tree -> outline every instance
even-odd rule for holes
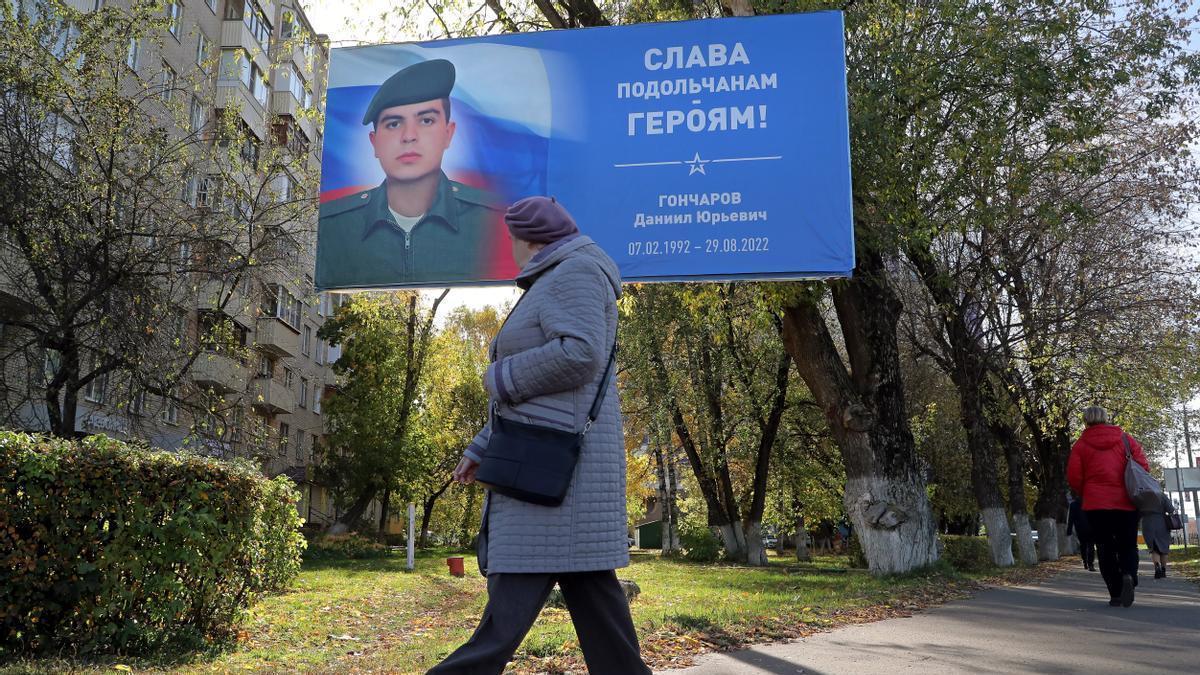
[[[45,0],[0,6],[0,201],[0,292],[8,300],[4,319],[9,328],[0,362],[24,375],[4,378],[1,415],[8,425],[45,428],[63,437],[75,436],[80,397],[117,403],[126,410],[151,417],[149,393],[167,415],[179,407],[187,408],[211,436],[219,425],[232,435],[232,425],[208,422],[247,405],[246,378],[218,388],[192,386],[187,374],[213,353],[244,362],[247,334],[235,318],[252,317],[258,306],[260,276],[295,274],[295,261],[310,242],[315,205],[302,188],[313,183],[307,151],[288,147],[280,138],[260,145],[229,105],[209,119],[213,93],[212,69],[179,73],[146,65],[141,55],[162,39],[170,20],[157,2],[137,2],[129,9],[106,7],[84,13],[59,0]],[[288,176],[288,190],[279,189],[282,176]]]
[[[489,363],[488,347],[502,324],[501,313],[491,307],[478,310],[460,307],[450,314],[440,331],[431,342],[427,373],[421,378],[420,410],[413,422],[420,432],[426,446],[424,467],[402,486],[402,492],[420,501],[423,509],[420,545],[424,547],[436,504],[451,486],[451,473],[475,435],[488,423],[488,394],[481,381]],[[479,487],[472,484],[461,489],[470,493],[465,507],[468,512],[460,518],[464,524],[475,515],[474,506]]]
[[[780,320],[767,309],[761,294],[754,286],[733,284],[720,286],[641,286],[630,290],[623,304],[624,352],[629,384],[641,390],[638,400],[652,401],[650,420],[658,413],[667,415],[708,508],[708,525],[719,534],[729,557],[754,565],[767,564],[761,540],[761,523],[766,504],[771,453],[776,448],[787,401],[790,371],[789,360],[779,341]]]
[[[420,386],[429,354],[434,317],[448,290],[428,304],[422,302],[414,291],[357,296],[320,329],[319,336],[342,347],[341,355],[333,367],[340,383],[324,405],[330,431],[318,457],[320,472],[332,487],[337,501],[347,507],[334,527],[338,532],[356,525],[371,502],[429,474],[428,446],[414,430]]]

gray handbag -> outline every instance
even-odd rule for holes
[[[1162,500],[1162,491],[1157,481],[1138,463],[1133,459],[1131,446],[1128,434],[1123,434],[1122,439],[1127,460],[1124,475],[1124,480],[1127,493],[1134,505],[1139,511],[1148,512],[1157,512],[1161,510]]]

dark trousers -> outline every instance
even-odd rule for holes
[[[1090,569],[1094,564],[1096,552],[1094,540],[1089,539],[1080,538],[1080,554],[1085,567]]]
[[[1100,571],[1112,599],[1120,596],[1123,575],[1130,574],[1136,586],[1137,580],[1138,555],[1137,548],[1137,533],[1139,521],[1138,511],[1108,510],[1090,510],[1086,512],[1096,544]]]
[[[469,641],[428,672],[428,675],[494,675],[502,672],[538,616],[555,583],[559,584],[577,634],[589,673],[593,675],[637,675],[651,672],[640,657],[640,649],[626,598],[613,570],[594,572],[550,574],[491,574],[487,582],[489,599],[478,628]]]

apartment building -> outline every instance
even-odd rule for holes
[[[168,449],[195,448],[215,456],[256,456],[268,475],[286,474],[298,483],[302,492],[301,515],[315,523],[329,522],[335,515],[331,497],[313,478],[312,456],[326,429],[320,403],[334,380],[330,365],[337,355],[316,335],[338,299],[315,294],[312,284],[316,231],[315,222],[285,224],[299,234],[285,266],[258,269],[228,293],[202,294],[179,311],[178,331],[202,349],[178,395],[181,400],[191,396],[220,397],[219,412],[191,413],[195,406],[178,406],[147,393],[119,395],[119,376],[97,378],[85,390],[75,419],[81,433],[103,433]],[[251,156],[261,144],[276,143],[306,154],[309,172],[303,180],[280,175],[275,186],[281,194],[316,194],[322,142],[320,124],[328,58],[328,39],[314,32],[298,0],[179,0],[165,3],[166,29],[160,40],[130,40],[127,63],[132,87],[148,86],[203,69],[205,86],[190,97],[190,125],[197,130],[234,110],[250,133],[244,144]],[[216,208],[218,188],[207,175],[194,175],[180,190],[197,209]],[[14,335],[11,327],[3,327],[4,312],[20,312],[22,289],[0,288],[0,344]],[[235,353],[203,343],[207,327],[230,324],[240,349]],[[71,4],[83,12],[104,6],[129,7],[131,0],[74,0]],[[34,398],[22,418],[29,429],[48,428]],[[0,363],[7,377],[31,371]],[[46,354],[46,370],[53,370],[54,354]],[[180,251],[185,258],[199,252]]]

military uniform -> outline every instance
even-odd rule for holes
[[[428,211],[410,232],[405,232],[395,221],[388,207],[385,182],[375,188],[325,203],[320,206],[316,284],[319,288],[373,287],[432,285],[478,279],[485,275],[495,228],[501,227],[504,208],[497,196],[449,179],[443,171],[435,200]]]

